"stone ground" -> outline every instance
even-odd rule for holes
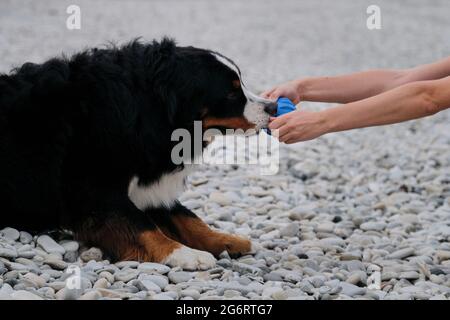
[[[249,236],[262,247],[256,254],[234,259],[224,254],[212,270],[192,272],[150,263],[125,262],[110,264],[95,247],[86,251],[77,243],[43,235],[39,237],[8,228],[0,231],[0,299],[349,299],[450,299],[450,113],[444,111],[434,117],[397,125],[328,135],[307,143],[281,147],[280,171],[277,175],[261,176],[258,166],[203,166],[192,175],[181,200],[214,227]],[[370,31],[365,27],[366,9],[373,1],[258,1],[76,1],[82,9],[82,30],[70,31],[65,28],[66,7],[74,1],[43,1],[1,0],[0,5],[0,70],[4,72],[26,61],[38,62],[59,53],[70,53],[88,46],[105,44],[109,39],[120,43],[138,36],[148,40],[166,35],[174,36],[180,44],[213,48],[233,58],[242,68],[247,82],[258,92],[279,82],[300,76],[330,75],[372,68],[405,68],[449,56],[449,1],[376,1],[382,11],[382,30]],[[81,290],[70,289],[75,280],[67,270],[81,270]],[[368,289],[368,279],[381,276],[381,287]],[[322,104],[303,103],[303,107],[311,110],[326,107]]]

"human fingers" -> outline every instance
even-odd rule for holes
[[[288,134],[292,134],[294,129],[292,127],[289,123],[284,124],[284,125],[277,129],[278,131],[278,137],[283,137],[287,135]]]
[[[277,88],[269,95],[269,99],[274,100],[278,99],[282,94],[282,91],[278,88]]]
[[[286,144],[291,144],[302,141],[297,139],[299,138],[290,137],[288,138],[283,142]]]
[[[272,93],[276,88],[272,88],[270,89],[269,89],[265,91],[262,93],[261,94],[262,97],[268,99]]]
[[[276,137],[276,138],[280,140],[281,138],[285,139],[286,135],[291,135],[293,132],[292,128],[289,124],[289,122],[286,122],[278,128],[276,129],[270,130],[272,131],[272,135]]]
[[[286,132],[282,135],[279,136],[278,139],[280,142],[285,143],[287,142],[285,141],[288,141],[293,138],[293,133],[288,131]]]
[[[287,122],[289,118],[285,116],[288,116],[286,115],[282,115],[284,116],[277,117],[272,120],[269,124],[269,128],[272,130],[278,129]]]

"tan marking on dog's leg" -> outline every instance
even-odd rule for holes
[[[91,246],[95,246],[100,248],[115,261],[126,260],[130,260],[156,262],[160,262],[167,258],[176,249],[183,245],[167,237],[162,231],[157,228],[146,231],[139,231],[125,219],[115,218],[117,219],[108,219],[101,223],[87,220],[81,229],[76,232],[76,239],[82,241]]]
[[[216,256],[220,255],[223,251],[227,251],[232,256],[242,255],[252,251],[252,246],[251,241],[245,238],[238,236],[215,231],[212,229],[198,217],[192,217],[181,215],[176,215],[171,219],[178,230],[178,237],[181,243],[193,248],[207,251]]]
[[[147,254],[147,261],[159,262],[163,262],[169,256],[177,249],[182,247],[182,244],[173,240],[168,237],[160,230],[156,229],[157,230],[145,231],[139,234],[138,241],[139,245],[144,248]]]
[[[167,264],[173,267],[179,267],[189,270],[205,270],[214,267],[216,262],[215,258],[208,252],[193,249],[186,246],[165,235],[159,228],[143,231],[139,231],[126,221],[126,219],[112,219],[104,221],[101,225],[87,221],[83,228],[77,231],[76,236],[80,241],[83,241],[90,245],[97,246],[103,250],[115,260],[131,260],[162,263]]]
[[[189,270],[204,270],[209,269],[215,266],[216,260],[210,253],[190,248],[179,243],[169,238],[158,229],[157,231],[146,231],[141,234],[139,240],[147,253],[149,260],[169,265],[173,267],[180,267]]]

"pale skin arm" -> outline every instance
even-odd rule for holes
[[[301,101],[347,103],[367,98],[392,89],[410,82],[439,79],[450,75],[450,56],[437,62],[428,64],[405,70],[374,70],[333,77],[314,77],[295,80],[282,84],[264,92],[261,96],[271,99],[276,99],[280,96],[284,96],[289,98],[296,104]]]
[[[288,144],[313,139],[327,133],[366,127],[383,125],[396,123],[428,116],[450,107],[450,77],[437,80],[420,81],[406,84],[372,97],[316,112],[300,111],[295,111],[273,119],[268,127],[272,130],[278,129],[279,140]]]

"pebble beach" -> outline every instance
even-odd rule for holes
[[[213,269],[201,271],[183,270],[156,263],[129,261],[113,263],[97,248],[86,247],[64,233],[35,234],[0,225],[0,299],[29,300],[62,299],[237,300],[338,300],[357,299],[380,300],[450,300],[450,112],[445,111],[432,117],[396,125],[326,135],[316,140],[292,145],[280,145],[279,172],[274,175],[261,175],[259,165],[201,165],[188,177],[186,190],[180,197],[181,202],[214,228],[251,238],[258,248],[254,254],[232,258],[224,251]],[[302,76],[332,75],[374,68],[408,68],[450,55],[450,23],[447,15],[450,6],[447,0],[428,2],[413,0],[404,5],[402,1],[377,1],[382,11],[382,30],[367,30],[366,23],[368,2],[338,1],[219,1],[77,1],[83,13],[81,30],[68,30],[65,23],[68,1],[0,1],[0,72],[8,73],[11,68],[27,61],[38,62],[62,53],[69,54],[90,46],[100,46],[111,40],[122,43],[140,36],[144,41],[168,35],[174,37],[181,44],[215,49],[232,58],[241,67],[247,84],[257,92],[283,81]],[[300,103],[301,108],[312,110],[330,107],[320,103]]]

